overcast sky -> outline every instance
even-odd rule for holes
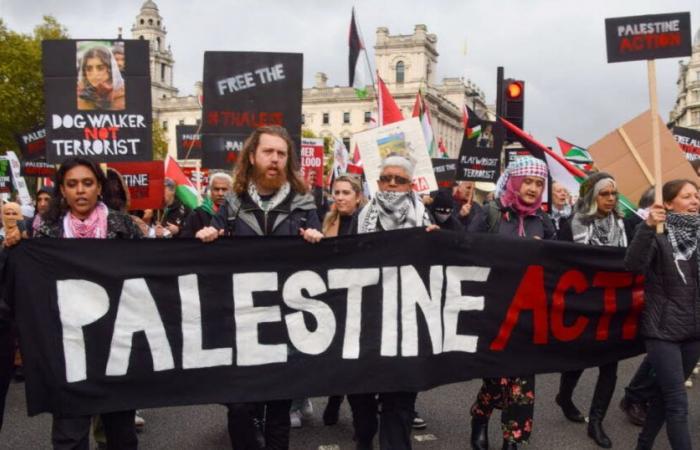
[[[648,108],[646,63],[641,61],[611,64],[606,63],[604,19],[608,17],[690,11],[693,36],[700,26],[700,0],[589,0],[585,2],[568,0],[493,0],[415,1],[273,0],[261,1],[213,0],[201,1],[155,0],[168,32],[167,41],[172,47],[175,60],[175,84],[183,94],[193,93],[193,84],[201,79],[204,50],[304,52],[304,86],[312,86],[315,72],[326,72],[330,85],[347,85],[347,38],[351,7],[355,5],[359,25],[372,59],[376,27],[387,26],[391,34],[412,34],[415,24],[423,23],[438,36],[437,78],[463,76],[472,80],[485,91],[488,103],[495,103],[496,66],[505,66],[505,76],[526,80],[525,129],[545,143],[556,146],[555,137],[559,136],[580,145],[588,146],[610,131]],[[12,30],[30,32],[44,14],[54,15],[74,38],[110,38],[116,36],[118,27],[124,27],[124,37],[131,37],[131,28],[143,2],[139,0],[0,0],[0,16]],[[657,79],[661,115],[665,121],[675,101],[677,89],[678,59],[657,60]]]

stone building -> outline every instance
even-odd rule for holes
[[[676,102],[673,109],[670,113],[669,126],[678,126],[700,130],[700,28],[693,38],[692,55],[689,62],[679,61],[679,74],[677,82],[678,92]]]
[[[470,81],[466,81],[462,78],[445,78],[439,83],[435,80],[438,61],[437,36],[428,32],[426,25],[416,25],[411,35],[391,35],[386,27],[377,28],[375,48],[375,66],[406,118],[410,117],[417,93],[420,88],[431,111],[433,129],[436,141],[441,137],[450,157],[457,157],[462,137],[462,111],[465,104],[493,118],[492,108],[487,107],[483,91]],[[176,157],[176,134],[175,129],[177,125],[198,125],[201,120],[201,106],[198,98],[201,93],[201,83],[197,83],[195,91],[197,95],[179,96],[177,88],[173,84],[173,75],[175,63],[170,46],[166,41],[167,31],[155,1],[145,0],[131,29],[133,39],[146,39],[150,41],[150,61],[152,85],[153,118],[166,132],[169,154]],[[327,76],[323,73],[316,73],[314,86],[303,90],[303,127],[312,131],[319,136],[336,136],[349,144],[350,136],[354,133],[376,125],[377,105],[373,89],[369,87],[369,95],[364,99],[359,99],[352,88],[343,86],[329,86]]]

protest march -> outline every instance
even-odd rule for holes
[[[495,89],[484,90],[465,77],[435,80],[438,36],[419,23],[411,35],[391,35],[383,25],[367,40],[358,10],[344,11],[342,30],[322,39],[342,43],[342,85],[329,86],[327,73],[318,72],[312,88],[306,71],[315,57],[298,42],[280,48],[235,32],[236,39],[199,49],[191,66],[202,67],[194,94],[179,95],[173,81],[174,59],[158,4],[150,0],[142,4],[128,38],[97,26],[71,34],[51,17],[44,18],[52,33],[15,35],[0,18],[0,53],[9,54],[10,35],[33,42],[40,89],[13,75],[0,76],[8,86],[36,90],[41,99],[32,119],[8,121],[0,131],[0,448],[125,449],[165,447],[248,450],[304,448],[335,449],[341,445],[321,445],[295,429],[331,428],[338,441],[360,450],[430,448],[654,448],[691,449],[698,436],[692,413],[696,397],[691,390],[700,359],[700,31],[693,37],[690,12],[650,11],[611,17],[598,14],[598,57],[610,72],[630,70],[644,78],[642,108],[600,117],[602,127],[585,147],[558,136],[553,146],[524,101],[552,102],[550,87],[532,72],[520,79],[516,63],[486,68],[496,74]],[[219,442],[169,444],[148,440],[149,433],[169,434],[159,413],[215,406],[220,418],[206,417],[224,438]],[[659,75],[669,59],[687,58],[676,87]],[[456,435],[443,431],[455,401],[465,414]],[[689,100],[679,97],[668,122],[659,97],[681,90]],[[30,424],[39,441],[26,441],[20,424]],[[546,127],[563,127],[564,118],[548,116]],[[465,397],[447,398],[440,389],[463,392]],[[186,421],[173,426],[194,435]]]

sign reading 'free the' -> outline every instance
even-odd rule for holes
[[[691,43],[690,20],[690,12],[611,18],[605,19],[608,63],[615,62],[689,56],[692,52]]]

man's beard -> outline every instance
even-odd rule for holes
[[[267,177],[266,175],[267,169],[261,169],[255,165],[253,176],[253,180],[258,188],[259,189],[274,191],[279,190],[284,184],[287,180],[286,174],[283,169],[278,169],[277,174],[274,178]]]

